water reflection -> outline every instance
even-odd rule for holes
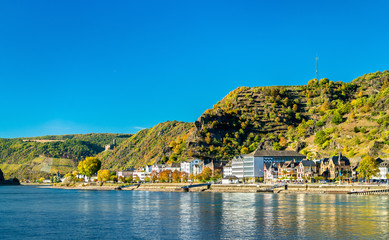
[[[275,239],[361,239],[389,239],[389,196],[317,195],[267,194],[249,193],[176,193],[127,191],[117,192],[81,191],[61,191],[50,189],[23,188],[26,194],[12,194],[13,188],[0,188],[0,221],[4,224],[0,226],[1,239],[25,238],[40,239],[68,239],[75,238],[106,239],[110,238],[121,239]]]

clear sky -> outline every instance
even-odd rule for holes
[[[315,77],[315,55],[319,54],[319,77],[326,77],[334,81],[349,81],[363,74],[388,69],[389,61],[388,1],[214,1],[169,1],[81,1],[1,0],[0,5],[0,72],[1,94],[0,137],[38,136],[42,135],[99,132],[134,133],[143,128],[147,128],[168,120],[193,122],[205,111],[231,91],[240,86],[296,85],[303,84]]]

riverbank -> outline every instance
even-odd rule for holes
[[[212,184],[209,188],[206,186],[191,188],[187,191],[192,192],[221,192],[250,193],[264,192],[284,194],[292,193],[315,194],[346,194],[356,192],[360,192],[384,190],[389,190],[389,185],[352,185],[354,184],[346,185],[318,184],[291,184],[277,188],[273,188],[273,185],[261,184]],[[134,185],[127,187],[122,187],[122,191],[149,191],[174,192],[183,191],[182,187],[189,185],[186,183],[144,183],[146,184]],[[80,183],[73,186],[52,186],[52,188],[65,189],[92,190],[116,190],[119,186],[123,186],[123,184],[105,184],[102,186],[94,183],[90,184]],[[389,195],[388,193],[383,195]]]

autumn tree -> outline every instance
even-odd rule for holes
[[[321,106],[319,112],[320,110],[321,114],[323,114],[327,112],[331,107],[330,103],[327,101],[325,101]]]
[[[180,176],[182,182],[187,182],[188,180],[188,173],[186,172],[182,172],[181,171]]]
[[[207,167],[202,171],[201,176],[202,180],[205,181],[209,181],[212,175],[212,170],[208,167]]]
[[[286,138],[285,137],[281,137],[279,143],[283,148],[286,147],[288,143]]]
[[[174,182],[179,182],[180,180],[180,172],[177,170],[175,170],[172,174],[172,178]]]
[[[297,112],[298,110],[298,108],[297,104],[294,104],[292,109],[293,109],[294,112]]]
[[[249,149],[247,147],[243,147],[241,150],[241,154],[248,154],[249,153]]]
[[[153,183],[157,180],[158,180],[158,174],[155,170],[151,172],[150,176],[151,180]]]
[[[359,166],[357,170],[358,172],[358,177],[362,179],[364,179],[363,178],[368,180],[375,176],[379,173],[378,164],[378,163],[374,158],[370,156],[366,156],[359,164]]]
[[[162,182],[168,182],[170,181],[171,171],[172,170],[165,170],[159,173],[159,181]]]
[[[102,182],[103,183],[110,180],[111,174],[109,170],[107,169],[101,169],[103,170],[99,170],[97,174],[97,177],[98,181]]]
[[[79,162],[78,167],[80,174],[90,177],[98,171],[101,167],[101,161],[95,157],[88,157],[84,160]]]
[[[223,177],[222,170],[220,169],[216,169],[214,173],[213,178],[217,180],[217,179],[221,179]]]
[[[121,175],[118,179],[119,182],[124,182],[125,180],[126,179],[122,176]]]
[[[191,181],[192,183],[196,178],[196,177],[192,172],[189,176],[189,178]]]

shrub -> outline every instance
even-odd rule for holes
[[[321,120],[319,120],[316,125],[319,127],[321,127],[325,125],[325,121]]]
[[[325,149],[329,146],[330,142],[331,141],[326,140],[328,141],[325,141],[322,145],[322,149]]]
[[[327,137],[326,133],[322,130],[318,131],[315,135],[314,142],[315,143],[319,145],[321,145],[326,142],[328,137]]]
[[[334,115],[331,121],[331,122],[337,125],[343,122],[343,118],[339,112],[337,110],[336,112],[335,110]]]

